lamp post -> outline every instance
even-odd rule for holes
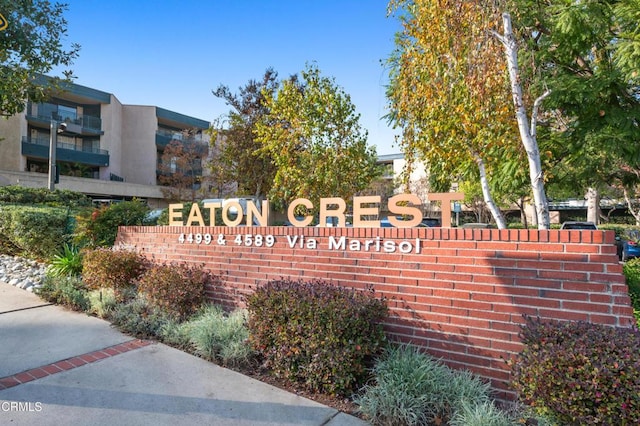
[[[52,119],[50,125],[49,169],[48,170],[48,187],[49,191],[54,191],[55,187],[56,171],[57,166],[56,161],[57,135],[65,131],[67,126],[66,123],[59,123],[54,119]]]

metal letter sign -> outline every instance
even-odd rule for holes
[[[1,13],[0,16],[0,32],[8,27],[8,23],[7,21]]]

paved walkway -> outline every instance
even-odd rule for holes
[[[46,303],[31,293],[0,282],[0,424],[25,425],[107,425],[312,425],[346,426],[367,425],[362,421],[331,408],[237,373],[157,342],[134,339],[117,331],[108,322]]]

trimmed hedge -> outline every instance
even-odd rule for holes
[[[59,252],[70,239],[73,226],[71,217],[67,208],[63,208],[43,206],[25,206],[3,205],[0,209],[0,237],[11,245],[22,255],[29,257],[41,259],[50,259]]]
[[[56,189],[55,191],[49,191],[48,188],[31,188],[19,186],[8,186],[4,187],[0,187],[0,203],[9,203],[29,205],[38,204],[53,206],[58,206],[79,207],[91,205],[91,199],[82,193],[73,191]]]

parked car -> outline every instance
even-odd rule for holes
[[[423,218],[421,222],[420,227],[441,227],[441,220],[438,218]]]
[[[597,230],[597,226],[592,222],[569,221],[566,221],[568,222],[564,222],[561,226],[561,229],[566,230]]]
[[[462,225],[461,224],[461,228],[466,229],[488,229],[493,228],[493,225],[489,223],[466,223]]]
[[[618,253],[619,257],[622,261],[626,261],[632,258],[640,257],[640,230],[626,230],[620,237],[616,237],[616,242],[618,249]]]

